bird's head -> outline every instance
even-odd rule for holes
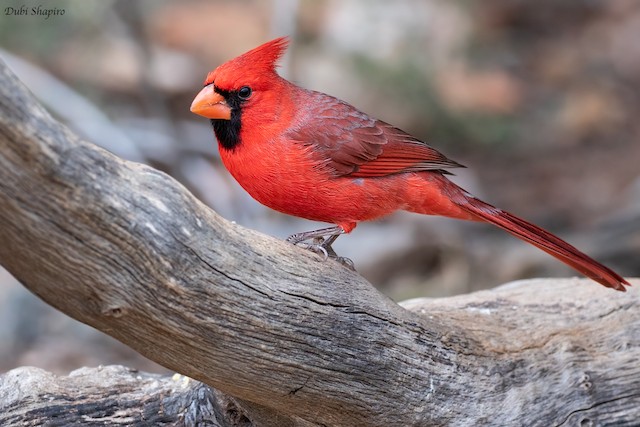
[[[234,115],[239,115],[243,107],[256,103],[262,92],[271,90],[281,79],[276,72],[277,62],[286,50],[289,41],[287,37],[280,37],[251,50],[219,66],[207,75],[204,83],[204,87],[195,98],[191,106],[191,112],[213,120],[232,120]]]

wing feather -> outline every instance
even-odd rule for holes
[[[288,131],[287,138],[314,147],[313,154],[321,164],[331,169],[337,176],[372,177],[417,171],[438,170],[442,172],[446,169],[464,167],[458,163],[449,159],[426,143],[389,124],[371,117],[348,104],[335,98],[318,92],[306,91],[311,99],[301,104],[308,106],[301,116],[301,122]]]

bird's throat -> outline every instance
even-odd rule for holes
[[[241,126],[241,113],[239,109],[234,109],[232,111],[230,120],[210,119],[216,137],[221,147],[228,150],[232,150],[238,146],[241,142],[240,134]]]

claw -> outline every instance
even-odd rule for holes
[[[356,271],[355,266],[355,265],[351,259],[345,257],[341,257],[339,256],[335,258],[337,262],[338,262],[347,268],[348,268],[353,271]]]
[[[320,244],[312,243],[314,244],[309,243],[299,242],[294,245],[299,246],[304,248],[310,251],[322,256],[324,262],[325,261],[330,257],[330,256],[326,248],[324,247]]]

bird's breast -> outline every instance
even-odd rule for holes
[[[242,187],[257,201],[275,210],[291,215],[313,220],[339,224],[374,219],[388,214],[403,207],[402,195],[394,181],[402,178],[398,176],[379,179],[369,179],[335,176],[317,159],[313,157],[312,146],[292,141],[282,141],[276,140],[258,144],[251,144],[247,140],[232,150],[227,150],[221,147],[221,157],[225,166]]]

